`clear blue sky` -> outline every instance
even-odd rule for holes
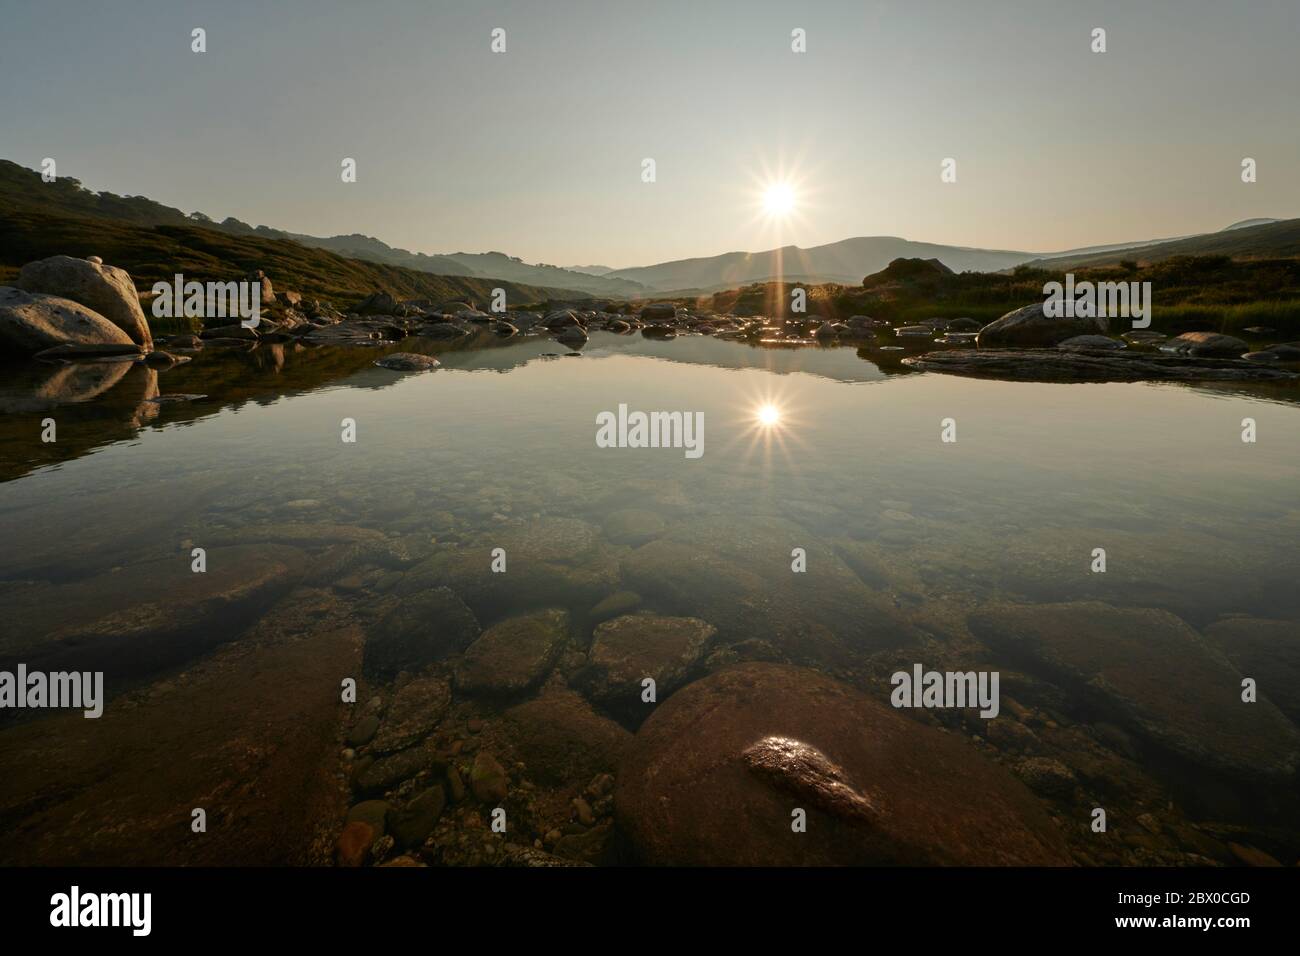
[[[671,0],[406,2],[124,0],[118,3],[0,0],[0,156],[34,167],[46,156],[92,188],[148,196],[179,208],[315,234],[362,232],[419,252],[501,250],[536,262],[622,266],[792,242],[808,246],[857,235],[886,234],[936,242],[1041,251],[1210,230],[1250,216],[1300,216],[1299,5],[1295,0],[1121,0],[1117,2],[884,2]],[[797,182],[797,213],[778,227],[755,219],[757,184],[781,170]],[[1259,183],[1242,185],[1238,165],[1245,155],[1259,160]],[[957,159],[958,183],[942,185],[938,166],[945,156]],[[340,182],[341,158],[357,158],[358,183]],[[1090,30],[1108,30],[1108,53],[1090,53]],[[208,30],[208,53],[189,51],[194,26]],[[507,30],[507,53],[489,52],[490,30]],[[808,53],[791,53],[790,30],[806,29]],[[656,159],[658,182],[640,182],[642,157]]]

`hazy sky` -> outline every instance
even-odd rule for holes
[[[406,0],[23,2],[0,0],[0,156],[35,168],[46,155],[91,188],[144,195],[183,209],[319,235],[360,232],[418,252],[503,251],[534,262],[623,266],[789,243],[810,246],[859,235],[886,235],[953,244],[1039,251],[1213,230],[1246,217],[1300,215],[1299,2],[1292,0],[1163,0],[979,2],[576,0]],[[778,226],[757,217],[757,184],[782,170],[797,182],[798,213]],[[1258,160],[1259,182],[1242,184],[1239,163],[1247,155]],[[208,53],[190,52],[192,28],[207,29]],[[1093,27],[1107,29],[1107,53],[1089,51]],[[358,182],[340,182],[342,158],[357,159]],[[940,162],[957,159],[957,183],[940,183]],[[507,53],[489,51],[492,28],[506,29]],[[793,28],[807,30],[807,53],[790,52]],[[641,182],[641,160],[656,159],[657,182]]]

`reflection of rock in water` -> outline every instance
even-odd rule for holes
[[[617,816],[641,863],[677,865],[803,865],[904,864],[1047,865],[1069,862],[1061,836],[1031,793],[1003,769],[988,761],[962,739],[900,716],[895,710],[817,672],[780,664],[744,664],[719,671],[678,691],[644,723],[619,771],[616,793]],[[791,826],[794,809],[807,812],[806,832],[795,832]],[[791,747],[770,738],[799,742]]]

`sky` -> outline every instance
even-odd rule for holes
[[[263,0],[0,1],[0,156],[36,169],[45,157],[92,189],[149,197],[177,208],[315,235],[362,233],[423,253],[500,251],[534,262],[622,267],[788,244],[813,246],[854,236],[887,235],[937,243],[1038,252],[1211,231],[1246,218],[1300,216],[1299,4],[1294,0],[1122,0],[1115,2],[932,0],[743,0],[460,0]],[[764,215],[760,197],[774,180],[792,184],[796,206],[785,218]],[[1257,160],[1258,182],[1241,182],[1242,158]],[[207,30],[207,53],[190,50],[195,27]],[[357,182],[341,181],[343,158],[357,160]],[[941,162],[956,159],[956,183],[941,182]],[[1090,50],[1095,27],[1106,29],[1106,53]],[[505,29],[506,52],[491,52],[491,31]],[[794,29],[806,31],[806,52],[791,51]],[[655,160],[655,182],[641,181],[645,158]]]

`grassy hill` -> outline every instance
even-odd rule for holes
[[[1069,270],[1087,266],[1116,265],[1126,260],[1150,263],[1181,256],[1227,256],[1240,259],[1258,258],[1275,259],[1300,255],[1300,218],[1276,221],[1266,220],[1257,225],[1236,224],[1218,232],[1132,247],[1113,249],[1087,254],[1062,256],[1034,260],[1024,265],[1061,270]]]
[[[126,196],[88,190],[75,178],[61,177],[51,183],[44,183],[37,172],[5,160],[0,160],[0,211],[29,214],[28,223],[63,218],[88,219],[126,226],[180,230],[200,229],[240,239],[291,242],[308,249],[320,249],[345,259],[432,274],[441,278],[460,276],[486,281],[448,294],[468,293],[468,289],[504,287],[514,302],[510,288],[558,290],[566,297],[631,296],[643,291],[637,284],[623,280],[612,280],[544,265],[531,265],[500,253],[428,255],[391,247],[377,239],[357,234],[324,238],[250,225],[230,217],[219,222],[201,213],[189,214],[142,196]],[[100,252],[105,261],[125,266]],[[269,267],[263,267],[275,281],[276,277]],[[187,232],[171,232],[175,236],[186,236]]]
[[[1076,281],[1151,282],[1153,303],[1152,322],[1155,329],[1232,331],[1259,324],[1300,333],[1300,259],[1233,259],[1227,256],[1182,256],[1142,265],[1129,261],[1111,266],[1075,268]],[[809,315],[841,320],[858,313],[904,323],[934,317],[949,318],[966,317],[985,322],[1043,298],[1044,283],[1063,280],[1064,269],[1021,266],[1008,273],[949,273],[917,266],[920,260],[899,260],[857,285],[834,284],[806,285]],[[679,298],[680,304],[743,315],[788,315],[792,283],[780,284],[768,282],[705,296]]]

